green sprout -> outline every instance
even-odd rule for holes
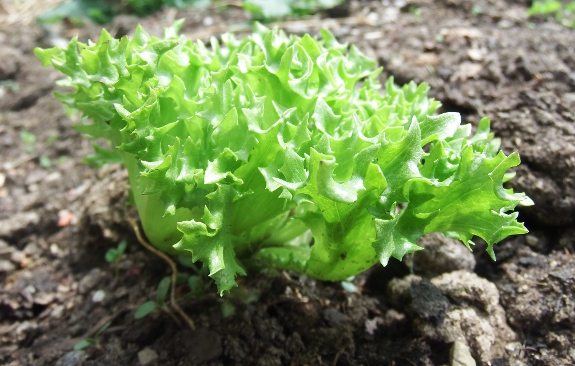
[[[473,5],[471,9],[471,13],[474,15],[479,15],[483,14],[483,10],[481,6],[479,5]]]
[[[114,266],[115,277],[118,278],[119,272],[119,266],[118,264],[121,257],[125,251],[127,246],[127,245],[126,241],[121,241],[116,248],[111,248],[106,251],[105,255],[105,259],[106,261]]]
[[[199,269],[197,267],[192,261],[190,257],[184,256],[178,256],[178,262],[183,266],[189,268],[193,270],[195,274],[191,275],[182,274],[182,279],[178,278],[177,284],[183,283],[187,284],[190,288],[190,292],[187,296],[195,297],[199,297],[203,295],[213,282],[209,280],[209,270],[206,266]]]
[[[45,155],[40,155],[42,156],[39,156],[39,165],[46,169],[50,169],[52,167],[52,163],[50,158],[49,157]]]
[[[104,331],[110,327],[111,323],[112,322],[107,322],[96,332],[94,336],[90,337],[89,337],[78,342],[74,345],[74,350],[82,350],[88,347],[94,347],[100,349],[101,347],[100,341],[99,337]]]
[[[134,319],[140,319],[145,317],[157,309],[160,309],[166,312],[172,314],[167,306],[165,301],[170,285],[171,281],[169,277],[164,277],[160,282],[157,288],[155,300],[151,300],[144,303],[138,308],[134,314]]]
[[[25,130],[21,130],[20,133],[20,137],[24,145],[24,150],[28,153],[33,153],[35,150],[35,144],[37,140],[37,139],[36,135]]]

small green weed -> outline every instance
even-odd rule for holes
[[[411,5],[413,6],[409,6],[408,11],[411,14],[416,18],[418,18],[421,16],[422,12],[421,8],[419,8],[415,6]]]
[[[33,153],[35,150],[35,144],[37,139],[36,135],[25,130],[21,130],[20,133],[20,137],[24,145],[23,147],[26,152],[29,153]]]
[[[161,309],[171,314],[169,309],[166,305],[165,301],[168,291],[170,287],[170,278],[165,276],[160,282],[157,288],[155,300],[148,301],[142,304],[136,311],[134,315],[134,319],[140,319],[145,317],[157,309]]]
[[[51,134],[47,137],[45,142],[46,146],[50,146],[51,145],[59,138],[59,134],[58,133],[55,133]]]
[[[118,278],[119,272],[119,261],[124,252],[125,252],[127,245],[126,241],[121,241],[116,248],[111,248],[106,251],[105,256],[106,261],[114,266],[115,277]]]
[[[111,326],[111,322],[108,322],[102,326],[96,333],[93,337],[90,337],[80,341],[74,345],[74,350],[81,350],[86,348],[91,347],[101,348],[100,340],[99,338],[102,333]]]
[[[209,268],[205,267],[198,269],[196,265],[192,261],[190,257],[182,256],[178,256],[178,262],[183,266],[193,270],[194,275],[190,275],[183,273],[179,273],[178,284],[186,284],[190,287],[190,292],[186,296],[198,297],[202,296],[209,288],[213,284],[213,280],[209,279]]]
[[[52,167],[52,163],[50,158],[48,156],[43,155],[39,156],[39,165],[46,169],[50,169]]]

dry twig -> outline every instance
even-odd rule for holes
[[[155,248],[144,239],[141,233],[139,226],[135,220],[128,218],[128,220],[132,227],[134,231],[139,242],[148,250],[168,263],[172,271],[171,281],[170,300],[170,304],[174,309],[185,321],[192,330],[196,329],[195,325],[193,321],[181,308],[177,303],[175,297],[175,291],[177,275],[177,268],[175,263],[169,256]]]

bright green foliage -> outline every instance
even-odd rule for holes
[[[231,34],[223,35],[221,44],[213,38],[210,48],[177,35],[181,21],[166,29],[164,39],[151,38],[139,26],[132,38],[113,39],[104,29],[97,43],[81,44],[74,38],[66,49],[34,50],[45,66],[52,65],[69,77],[61,83],[76,88],[71,94],[56,94],[62,102],[80,110],[94,122],[76,129],[93,137],[106,137],[126,162],[134,198],[147,236],[154,245],[167,252],[191,253],[193,261],[203,261],[222,294],[236,284],[234,279],[248,269],[270,267],[298,271],[322,280],[344,280],[380,262],[385,266],[391,257],[400,258],[421,248],[415,244],[422,234],[440,231],[469,245],[474,234],[484,239],[493,258],[492,245],[510,235],[528,232],[512,210],[520,203],[530,204],[528,197],[502,188],[508,169],[519,164],[517,152],[506,157],[499,149],[499,142],[489,131],[489,119],[483,119],[476,134],[470,137],[471,125],[460,125],[460,115],[453,113],[431,116],[440,104],[427,97],[428,85],[410,83],[400,88],[388,79],[381,94],[376,62],[362,54],[356,47],[338,43],[330,32],[322,30],[322,38],[289,36],[256,24],[253,35],[239,41]]]
[[[558,21],[564,26],[568,27],[575,28],[575,1],[564,4],[560,1],[552,0],[544,0],[542,1],[533,1],[531,7],[527,10],[527,14],[529,17],[537,15],[554,15],[557,21]]]
[[[562,5],[561,1],[549,0],[543,1],[534,1],[531,7],[527,10],[528,16],[543,14],[542,15],[554,14],[562,10]]]

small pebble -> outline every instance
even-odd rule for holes
[[[214,19],[211,17],[208,16],[203,19],[203,24],[206,26],[210,26],[214,24]]]
[[[53,318],[58,319],[62,317],[64,310],[64,305],[57,305],[52,311],[50,315]]]
[[[157,361],[158,360],[158,356],[157,352],[150,348],[146,347],[138,353],[138,357],[139,363],[142,366],[146,366],[151,364]]]
[[[78,366],[83,365],[85,360],[87,356],[85,352],[81,350],[77,350],[79,351],[72,351],[65,354],[55,363],[55,366]]]
[[[16,269],[16,266],[9,261],[8,260],[0,259],[0,273],[5,273],[10,272]]]
[[[103,290],[96,290],[92,296],[92,302],[97,303],[102,302],[106,295],[105,291]]]
[[[96,286],[101,279],[102,277],[102,271],[98,268],[94,268],[80,280],[79,285],[79,290],[80,294],[84,294],[86,293]]]
[[[5,241],[1,239],[0,240],[0,258],[7,259],[9,259],[14,251],[16,250]]]
[[[63,257],[64,256],[64,252],[63,251],[56,243],[51,243],[49,249],[51,254],[59,258]]]

